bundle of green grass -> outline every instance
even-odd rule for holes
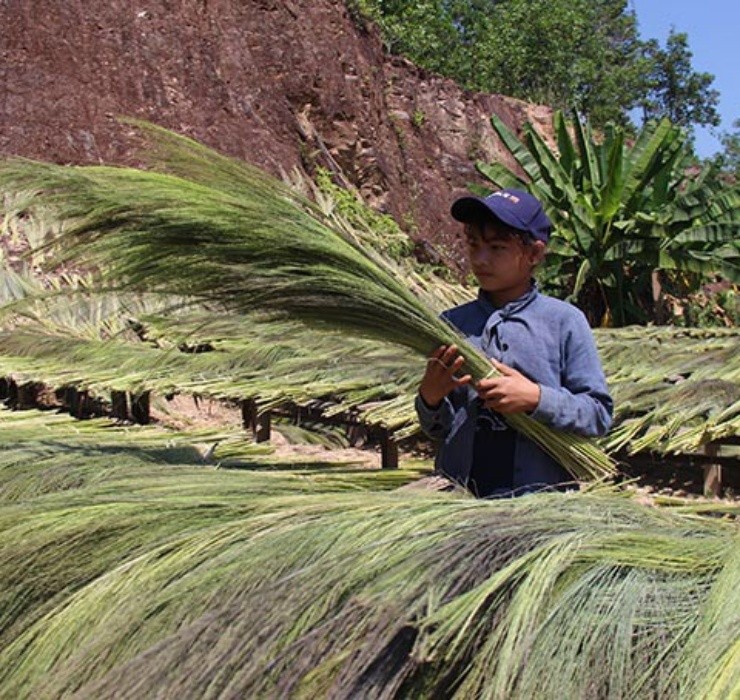
[[[740,691],[740,551],[735,506],[704,504],[706,511],[731,517],[700,517],[698,507],[654,508],[604,488],[580,494],[541,494],[505,501],[479,502],[462,494],[440,494],[404,489],[381,492],[369,472],[355,491],[315,481],[306,489],[302,470],[275,472],[257,454],[238,471],[177,461],[172,452],[155,450],[157,433],[141,431],[142,448],[131,430],[92,424],[78,437],[53,426],[45,440],[36,425],[22,431],[24,414],[5,414],[0,423],[19,437],[0,460],[0,484],[15,483],[11,492],[0,491],[0,689],[9,698],[271,697],[408,698],[731,698]],[[51,467],[79,478],[58,479],[56,488],[43,488]],[[11,479],[13,465],[24,466],[23,490]],[[57,465],[44,458],[57,451]]]

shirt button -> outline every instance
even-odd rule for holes
[[[508,344],[504,343],[503,345],[502,343],[502,349],[503,351],[507,351],[509,347]]]

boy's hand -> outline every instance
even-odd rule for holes
[[[427,362],[427,367],[419,388],[420,396],[429,407],[436,408],[451,391],[458,386],[465,385],[471,381],[471,375],[466,375],[460,378],[454,376],[464,363],[464,357],[458,354],[458,348],[455,344],[448,346],[441,346],[431,354]]]
[[[478,393],[486,408],[492,409],[502,414],[534,411],[539,403],[540,397],[540,387],[515,369],[492,359],[491,363],[500,372],[502,376],[484,379],[479,382],[476,386]]]

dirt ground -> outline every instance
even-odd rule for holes
[[[199,428],[242,427],[241,409],[222,401],[207,399],[198,399],[192,396],[177,395],[169,399],[155,397],[152,402],[151,417],[161,424],[177,430]],[[317,444],[306,444],[290,442],[280,430],[281,426],[272,424],[269,443],[277,458],[297,457],[325,462],[350,463],[372,469],[379,469],[381,465],[381,455],[379,450],[373,447],[361,448],[328,446]]]

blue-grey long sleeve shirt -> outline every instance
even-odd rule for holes
[[[443,316],[486,355],[514,368],[541,386],[540,402],[531,417],[555,429],[587,436],[605,435],[611,424],[613,406],[591,330],[582,312],[570,304],[539,293],[534,284],[525,295],[499,308],[494,307],[483,292],[473,301],[444,312]],[[436,468],[455,481],[467,486],[472,463],[476,421],[481,404],[473,387],[463,386],[452,391],[437,408],[429,408],[417,394],[416,407],[422,429],[427,435],[441,443],[436,457]],[[573,480],[559,464],[528,438],[517,432],[515,443],[513,489],[537,488]],[[491,457],[491,468],[495,468],[495,456]]]

